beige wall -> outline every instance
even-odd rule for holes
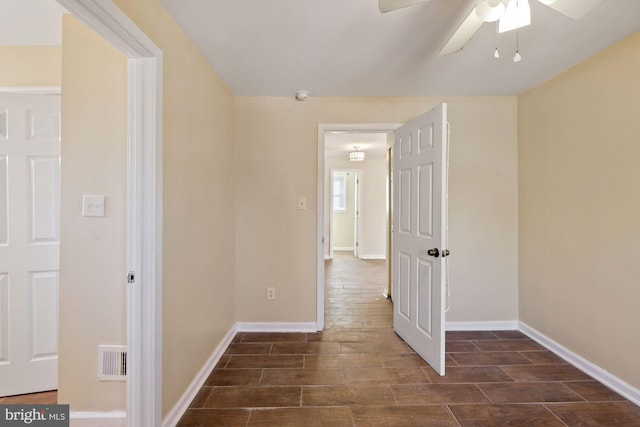
[[[369,156],[364,160],[365,164],[362,188],[362,212],[364,216],[362,218],[362,237],[361,258],[386,258],[387,214],[387,155],[381,155]]]
[[[234,100],[233,95],[157,0],[116,0],[117,5],[163,50],[163,165],[164,183],[163,274],[163,414],[172,408],[234,323],[234,227],[233,142]],[[124,300],[120,295],[114,302],[105,301],[104,293],[120,287],[125,274],[123,245],[117,250],[113,241],[105,259],[103,251],[86,251],[87,247],[95,248],[124,236],[123,206],[115,200],[107,200],[109,215],[118,215],[118,223],[111,217],[101,220],[102,229],[77,231],[85,223],[78,217],[80,195],[89,184],[92,191],[105,193],[115,199],[118,191],[125,191],[125,163],[114,165],[109,162],[125,162],[125,144],[111,158],[103,159],[102,142],[112,149],[119,140],[112,138],[115,132],[121,132],[120,119],[126,119],[126,104],[118,105],[114,112],[113,97],[120,99],[126,84],[126,67],[115,88],[100,80],[114,72],[108,60],[122,55],[114,54],[96,37],[80,31],[79,27],[66,25],[63,41],[63,128],[68,136],[75,132],[83,138],[74,145],[63,143],[63,263],[69,267],[62,274],[69,284],[61,292],[61,402],[71,403],[71,411],[124,409],[124,394],[119,392],[122,384],[108,385],[96,383],[96,369],[88,369],[97,359],[97,342],[124,340]],[[86,95],[97,91],[109,101],[106,105]],[[105,273],[94,283],[92,266]],[[76,99],[67,97],[67,87],[77,88]],[[100,305],[86,304],[81,298],[100,299]],[[71,348],[82,348],[82,355],[71,356]],[[107,336],[105,329],[120,331],[113,337]],[[100,175],[107,172],[98,183],[92,176]],[[72,171],[75,163],[83,165],[78,171]],[[109,236],[105,234],[107,220],[110,228]],[[118,393],[109,392],[111,386],[118,388]],[[69,266],[81,262],[86,266]],[[96,156],[101,163],[94,166]]]
[[[242,321],[314,322],[316,318],[316,245],[317,132],[319,123],[397,123],[406,122],[442,101],[435,98],[313,98],[303,103],[290,98],[263,98],[241,97],[236,100],[236,287],[237,320]],[[452,308],[446,317],[450,321],[515,320],[517,316],[517,129],[516,97],[487,97],[483,98],[455,98],[448,100],[452,129],[450,196],[450,228]],[[277,287],[277,301],[266,301],[265,289],[268,285]],[[296,210],[297,196],[307,196],[308,211]]]
[[[0,86],[59,86],[61,83],[61,48],[58,46],[0,46]]]
[[[117,5],[163,50],[164,189],[163,266],[164,281],[163,296],[163,413],[167,413],[174,405],[235,321],[234,260],[234,150],[234,98],[231,92],[172,18],[158,0],[114,0]]]
[[[636,34],[547,83],[519,97],[519,253],[520,318],[524,322],[634,386],[640,388],[640,336],[638,332],[640,292],[640,200],[638,193],[640,174],[638,163],[640,156],[640,34]]]
[[[330,169],[362,169],[361,201],[362,205],[361,213],[362,225],[361,258],[373,258],[386,257],[386,235],[387,231],[386,192],[387,166],[386,154],[380,155],[372,155],[367,153],[365,160],[357,163],[351,162],[345,157],[327,156],[325,160],[325,227],[324,231],[325,237],[325,256],[329,255],[329,219]],[[350,223],[353,224],[353,215],[349,215]],[[337,241],[335,246],[341,246]]]
[[[97,378],[98,344],[126,345],[125,272],[126,185],[127,73],[126,57],[103,40],[72,16],[66,15],[63,20],[62,81],[63,92],[62,103],[61,235],[59,317],[59,402],[71,404],[71,411],[105,411],[125,408],[125,382],[100,382]],[[106,196],[106,216],[97,218],[82,217],[82,194],[102,194]]]

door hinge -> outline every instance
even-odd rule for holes
[[[135,272],[131,271],[127,274],[127,282],[128,284],[132,284],[135,283]]]

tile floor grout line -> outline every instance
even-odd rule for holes
[[[542,406],[550,413],[560,422],[565,426],[568,426],[552,409],[547,406],[547,403],[543,403]]]
[[[449,403],[444,406],[446,407],[448,411],[451,415],[458,425],[460,427],[462,427],[462,423],[458,419],[455,414],[450,407]]]
[[[304,386],[301,386],[300,389],[300,395],[299,406],[302,407],[303,407],[303,402],[304,390]]]
[[[478,383],[475,383],[476,388],[486,397],[491,404],[495,404],[495,403],[484,391],[480,386]]]

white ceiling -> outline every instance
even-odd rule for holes
[[[515,95],[535,86],[616,42],[640,30],[640,0],[606,0],[591,14],[578,21],[571,20],[535,0],[531,0],[532,25],[520,30],[520,51],[524,60],[516,64],[511,61],[515,50],[515,31],[501,35],[499,43],[503,55],[498,61],[492,57],[495,46],[495,27],[491,24],[484,25],[462,52],[440,58],[437,53],[478,0],[433,0],[385,14],[379,12],[376,0],[161,0],[170,12],[238,96],[292,96],[299,89],[309,90],[312,96],[413,96]]]
[[[62,14],[66,13],[65,9],[53,0],[0,0],[0,45],[32,46],[43,45],[61,45],[61,26]]]

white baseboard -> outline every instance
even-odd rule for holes
[[[523,322],[520,321],[518,327],[519,330],[569,363],[636,404],[640,406],[640,389],[638,389],[586,359],[567,348]]]
[[[208,377],[210,373],[219,361],[224,353],[231,343],[238,330],[235,323],[226,334],[203,366],[194,378],[186,390],[167,415],[163,421],[163,427],[175,427],[203,385]]]
[[[238,332],[314,332],[318,331],[316,322],[303,322],[297,323],[275,322],[239,322],[236,324]]]
[[[353,251],[354,249],[354,247],[335,247],[334,245],[333,250],[336,251]]]
[[[370,260],[386,260],[386,254],[377,254],[379,255],[373,254],[364,254],[360,256],[361,259]]]
[[[317,332],[316,322],[292,323],[270,322],[237,322],[228,332],[213,352],[205,364],[198,373],[182,396],[167,415],[163,421],[163,427],[175,427],[188,408],[208,377],[210,373],[219,361],[221,357],[229,346],[237,332]],[[111,424],[104,424],[105,427],[112,427]],[[80,427],[80,423],[76,426]],[[121,427],[125,427],[124,423]]]
[[[518,329],[518,320],[509,320],[507,321],[447,321],[445,324],[445,331],[476,331],[509,330],[514,330]]]
[[[126,411],[114,411],[112,412],[70,412],[69,416],[70,420],[70,427],[126,427]]]

